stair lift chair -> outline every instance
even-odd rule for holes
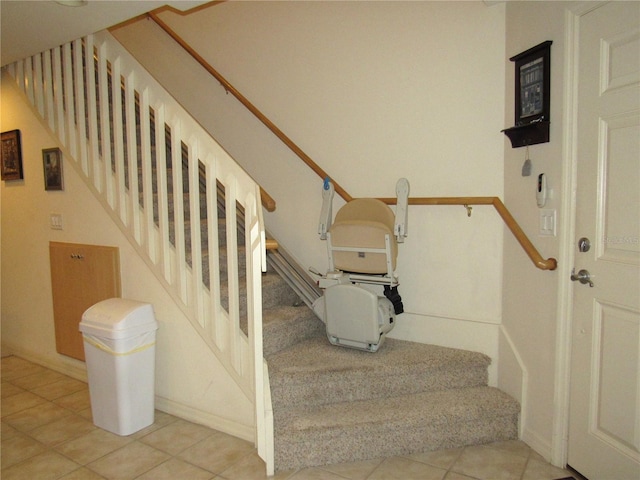
[[[403,305],[397,290],[398,280],[394,273],[396,267],[397,243],[403,242],[407,234],[407,208],[409,185],[407,179],[400,179],[396,184],[397,204],[395,215],[387,205],[378,199],[368,198],[355,199],[347,203],[338,211],[332,224],[331,219],[334,188],[328,178],[323,184],[323,205],[318,230],[321,239],[327,241],[329,269],[325,275],[321,275],[318,284],[325,294],[313,303],[313,311],[325,323],[327,336],[331,344],[373,352],[381,347],[387,334],[394,326],[396,315],[403,312]],[[380,296],[372,290],[379,286],[383,287],[385,296]]]

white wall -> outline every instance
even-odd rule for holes
[[[86,379],[85,363],[57,354],[55,347],[49,252],[49,241],[118,246],[120,253],[122,296],[152,303],[160,326],[157,333],[156,360],[156,406],[161,409],[247,439],[253,439],[254,412],[252,406],[191,327],[184,316],[76,173],[69,159],[64,159],[64,191],[45,191],[42,164],[42,148],[59,147],[29,108],[7,74],[3,73],[1,95],[1,131],[19,129],[22,134],[24,181],[1,182],[0,190],[1,214],[1,300],[2,354],[15,353],[78,378]],[[64,230],[58,231],[49,229],[49,215],[55,212],[63,215]]]
[[[226,2],[188,16],[165,13],[161,17],[198,52],[353,196],[395,196],[395,181],[402,176],[409,178],[412,196],[502,196],[503,184],[504,46],[504,4],[487,7],[482,1],[464,2]],[[503,224],[491,207],[475,207],[470,219],[463,207],[409,207],[409,238],[400,248],[398,271],[406,313],[400,316],[392,336],[482,351],[498,358],[498,330],[501,314]],[[277,201],[277,212],[265,216],[269,231],[305,266],[326,269],[325,245],[315,235],[321,204],[321,180],[230,96],[151,21],[144,20],[112,32]],[[335,200],[334,213],[343,202]]]
[[[569,213],[562,210],[564,154],[563,147],[565,117],[563,109],[565,98],[564,85],[566,53],[565,36],[565,8],[573,2],[508,2],[506,8],[506,79],[505,126],[512,126],[514,121],[514,64],[507,59],[546,40],[552,40],[551,53],[551,121],[550,142],[529,147],[529,152],[533,167],[531,177],[521,177],[521,168],[525,158],[525,148],[514,148],[505,140],[505,202],[544,258],[555,257],[561,266],[564,258],[559,258],[563,217]],[[500,341],[499,386],[522,401],[523,427],[522,438],[546,458],[550,460],[553,425],[553,413],[558,406],[554,401],[554,371],[556,359],[556,331],[558,327],[558,294],[559,282],[569,280],[559,277],[558,270],[552,272],[533,269],[515,242],[506,236],[504,250],[503,322]],[[538,234],[539,211],[534,197],[538,173],[546,173],[553,194],[544,208],[557,210],[558,228],[557,237],[543,237]],[[515,350],[520,357],[501,353]],[[517,371],[524,372],[524,378],[518,378]]]

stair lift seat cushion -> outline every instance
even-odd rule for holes
[[[333,249],[343,247],[356,248],[361,247],[366,248],[385,249],[385,235],[389,235],[390,241],[392,270],[396,270],[397,242],[393,232],[395,220],[392,210],[380,200],[371,198],[364,198],[350,201],[339,210],[330,229],[333,260],[335,268],[343,271],[373,274],[384,274],[388,273],[385,253],[381,253],[341,251]]]

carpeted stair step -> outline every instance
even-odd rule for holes
[[[199,222],[200,231],[201,245],[204,248],[206,248],[208,244],[208,231],[207,224],[206,220]],[[184,227],[185,247],[189,252],[191,245],[191,223],[188,219],[184,221]],[[175,244],[175,230],[172,228],[170,228],[169,233],[169,239],[172,244]]]
[[[206,208],[203,207],[206,205],[206,194],[200,194],[200,212],[199,219],[206,221]],[[183,194],[184,216],[184,220],[189,220],[190,216],[189,199],[189,194],[185,193]],[[173,194],[169,193],[167,197],[167,205],[169,216],[173,220],[175,211],[173,198]],[[154,205],[158,205],[158,194],[153,192],[152,198]],[[158,223],[159,213],[157,207],[154,210],[154,222]],[[141,191],[138,196],[142,199],[144,195]]]
[[[243,246],[238,246],[237,254],[238,270],[239,276],[244,277],[246,274],[246,248]],[[220,262],[219,269],[221,276],[221,281],[223,281],[222,277],[227,275],[228,269],[228,264],[227,260],[228,250],[226,246],[222,246],[219,250],[219,260]]]
[[[325,333],[325,326],[309,308],[304,304],[298,306],[280,305],[263,311],[263,344],[264,356],[267,357],[275,353],[291,346],[310,337],[319,336],[326,338]]]
[[[217,261],[219,261],[219,270],[221,283],[225,283],[228,281],[227,276],[228,272],[227,253],[226,247],[219,248],[220,254]],[[208,289],[210,287],[209,264],[209,256],[207,248],[202,250],[202,270],[203,282]],[[245,247],[238,247],[238,259],[237,257],[239,278],[244,278],[246,275],[246,262]],[[190,249],[186,249],[185,256],[186,261],[189,266],[192,266],[192,257]]]
[[[390,398],[341,403],[291,410],[275,423],[275,464],[278,471],[328,464],[366,460],[375,458],[410,454],[508,440],[517,438],[518,403],[506,394],[490,386],[411,394]]]
[[[226,222],[224,218],[218,218],[218,238],[219,246],[223,247],[227,245],[227,235]],[[237,245],[244,245],[245,239],[244,233],[237,227]]]
[[[326,404],[405,395],[421,392],[482,386],[487,384],[490,358],[480,353],[387,338],[382,348],[375,354],[330,345],[323,332],[317,335],[267,357],[269,369],[274,416],[300,406],[317,406]]]
[[[263,288],[262,297],[262,302],[263,310],[283,305],[293,305],[300,302],[299,298],[290,286],[276,273],[267,272],[262,274],[262,284]],[[240,315],[246,325],[247,306],[246,301],[246,283],[242,277],[239,282],[239,307]],[[229,306],[228,299],[228,284],[221,279],[221,290],[220,294],[222,306],[227,310]]]

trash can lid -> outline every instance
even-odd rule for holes
[[[158,326],[151,304],[123,298],[111,298],[97,303],[85,311],[79,326],[79,330],[84,333],[112,339],[123,338],[157,330]]]

